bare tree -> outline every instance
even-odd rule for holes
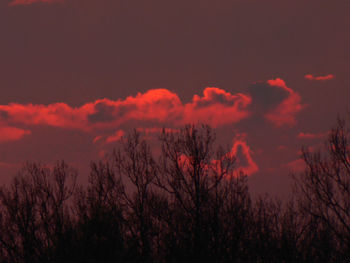
[[[251,200],[247,183],[248,178],[235,167],[235,157],[229,150],[215,145],[215,134],[208,125],[189,125],[176,132],[163,131],[160,137],[162,150],[157,162],[149,145],[139,132],[135,131],[122,139],[118,147],[111,156],[113,161],[92,162],[88,185],[76,186],[77,173],[63,162],[59,162],[51,168],[35,163],[25,165],[9,186],[1,186],[0,191],[0,262],[88,262],[187,262],[191,261],[218,262],[348,262],[350,253],[350,166],[348,138],[349,134],[343,121],[339,121],[338,126],[333,129],[327,141],[325,152],[311,152],[305,149],[302,156],[306,164],[306,171],[295,178],[296,182],[295,191],[288,203],[266,196]]]
[[[140,133],[135,130],[130,134],[122,139],[120,147],[113,153],[116,169],[126,186],[123,192],[123,199],[127,208],[126,215],[129,222],[129,232],[139,251],[139,255],[143,262],[150,262],[152,257],[152,253],[155,248],[153,242],[154,235],[153,230],[156,219],[153,216],[153,208],[158,199],[157,195],[152,188],[152,184],[156,176],[158,170],[149,146],[141,137]]]
[[[229,154],[221,148],[214,149],[215,134],[209,126],[205,125],[196,126],[188,125],[177,133],[163,131],[160,138],[162,143],[162,154],[160,162],[160,172],[156,179],[157,186],[164,190],[169,196],[172,215],[168,223],[170,234],[174,233],[168,246],[173,250],[172,256],[180,249],[183,256],[194,260],[206,260],[221,257],[221,250],[224,246],[226,232],[230,227],[224,221],[225,210],[234,213],[233,209],[238,208],[233,203],[237,201],[235,193],[242,181],[243,176],[235,172],[235,156]]]
[[[63,162],[59,162],[51,169],[39,164],[31,163],[26,164],[13,181],[9,188],[3,186],[0,190],[1,220],[0,232],[0,246],[6,261],[11,262],[40,262],[53,260],[56,252],[63,246],[65,233],[70,227],[69,204],[68,200],[72,197],[75,188],[76,172]]]
[[[122,263],[127,259],[124,242],[125,240],[124,230],[125,226],[124,213],[124,206],[122,200],[122,195],[124,188],[120,178],[116,174],[113,167],[107,162],[102,162],[98,163],[91,163],[91,170],[89,179],[89,183],[86,190],[81,188],[77,192],[74,213],[76,218],[75,231],[75,241],[72,250],[73,252],[70,257],[72,261],[85,262],[114,262],[117,257]]]
[[[350,164],[349,131],[346,127],[344,121],[338,119],[338,124],[331,132],[326,143],[324,152],[311,152],[307,149],[303,149],[302,153],[302,157],[306,165],[306,171],[296,178],[296,189],[300,196],[300,205],[302,210],[305,214],[309,215],[316,221],[323,225],[323,235],[327,236],[326,240],[332,240],[334,237],[335,246],[346,258],[341,260],[349,260],[350,250]],[[330,261],[335,260],[333,255],[328,255]]]

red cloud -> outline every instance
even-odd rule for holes
[[[203,93],[203,97],[199,97],[198,95],[194,95],[192,102],[185,105],[184,108],[184,116],[183,123],[196,122],[205,122],[215,127],[226,124],[239,122],[239,121],[248,117],[249,113],[246,109],[251,103],[252,101],[250,96],[240,93],[233,95],[221,89],[213,87],[207,87]]]
[[[245,136],[241,135],[237,136],[235,140],[230,154],[237,157],[238,165],[237,170],[242,171],[244,174],[251,175],[257,172],[259,169],[257,165],[254,161],[251,155],[252,153],[251,149],[250,148],[245,139]],[[240,147],[241,152],[241,156],[238,156],[239,149]],[[240,159],[243,157],[245,160]],[[241,163],[245,162],[245,164]]]
[[[139,93],[135,96],[130,96],[123,100],[118,100],[114,101],[106,99],[100,99],[77,108],[71,107],[64,103],[56,103],[48,105],[16,104],[0,105],[0,117],[1,121],[9,124],[42,125],[73,129],[78,129],[88,131],[94,129],[115,127],[130,121],[142,121],[163,124],[168,122],[175,125],[181,125],[192,122],[205,122],[213,126],[217,126],[229,123],[235,123],[245,118],[249,115],[246,109],[251,102],[251,98],[249,96],[242,94],[233,95],[217,88],[206,88],[203,93],[203,98],[195,95],[190,103],[183,104],[177,94],[165,89],[160,89],[150,90],[143,94]]]
[[[24,5],[29,5],[37,3],[51,3],[58,2],[61,0],[14,0],[9,3],[9,6]]]
[[[317,139],[325,137],[328,134],[326,133],[305,133],[301,132],[298,134],[298,138],[303,139]]]
[[[79,108],[72,108],[64,103],[56,103],[48,105],[38,105],[28,104],[24,105],[15,103],[12,103],[8,105],[0,105],[0,110],[1,116],[3,121],[11,123],[18,123],[28,125],[45,125],[57,127],[70,128],[77,128],[86,129],[86,115],[93,112],[93,105],[87,104]]]
[[[141,128],[137,128],[137,132],[138,131],[147,135],[152,134],[159,134],[163,132],[163,128],[154,127],[150,128],[146,128],[140,127]],[[167,133],[176,133],[180,131],[177,129],[168,128],[164,128],[164,131]]]
[[[96,136],[93,140],[94,145],[96,142],[97,144],[97,142],[102,140],[103,136],[101,135]]]
[[[238,134],[235,140],[230,152],[225,154],[229,157],[234,157],[236,160],[236,164],[235,171],[240,173],[241,172],[249,176],[257,172],[259,169],[257,165],[252,158],[251,155],[252,152],[245,139],[245,134]],[[187,170],[191,165],[191,158],[183,154],[178,158],[178,161],[180,166]],[[221,172],[220,164],[219,160],[211,160],[211,164],[205,166],[205,169],[212,169],[217,172]]]
[[[110,143],[118,141],[122,138],[123,135],[124,137],[124,133],[125,134],[123,130],[119,130],[117,131],[112,135],[108,136],[106,140],[106,143]]]
[[[312,74],[308,74],[303,77],[308,80],[323,81],[330,80],[334,78],[334,75],[330,74],[323,76],[313,76]]]
[[[301,104],[301,99],[300,95],[291,89],[286,86],[284,80],[278,78],[276,79],[268,80],[267,82],[270,86],[277,87],[282,89],[288,93],[288,97],[281,102],[276,108],[265,114],[266,119],[273,123],[277,127],[285,125],[291,126],[296,124],[296,120],[295,116],[303,109],[304,105]]]
[[[26,135],[28,135],[32,133],[28,130],[21,129],[13,127],[8,127],[4,126],[6,127],[0,127],[0,143],[6,142],[9,141],[16,141],[21,139]]]

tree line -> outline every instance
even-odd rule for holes
[[[295,187],[289,201],[282,201],[267,195],[252,199],[247,185],[247,177],[236,169],[236,158],[221,147],[215,145],[215,132],[207,125],[187,125],[177,133],[164,131],[160,134],[161,152],[156,158],[146,140],[136,131],[124,137],[108,161],[92,162],[88,184],[81,185],[77,183],[77,172],[63,161],[51,167],[36,163],[26,163],[9,185],[0,187],[0,262],[28,263],[41,262],[235,262],[350,262],[350,164],[348,138],[349,133],[343,121],[339,121],[327,140],[325,150],[321,152],[313,152],[303,149],[302,157],[306,165],[304,173],[294,176]]]

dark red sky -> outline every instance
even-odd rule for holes
[[[260,191],[283,193],[287,187],[290,170],[300,168],[299,151],[302,144],[320,148],[327,133],[335,123],[337,115],[345,116],[349,113],[350,5],[349,0],[296,0],[292,1],[270,0],[185,0],[170,1],[160,0],[16,0],[12,1],[2,0],[0,4],[0,89],[0,162],[1,182],[6,182],[26,159],[49,163],[62,157],[85,173],[89,160],[96,160],[112,149],[121,135],[134,127],[147,131],[147,136],[154,137],[161,126],[175,129],[189,122],[205,121],[217,128],[219,142],[233,144],[242,164],[251,177],[252,187]]]

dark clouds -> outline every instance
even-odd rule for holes
[[[108,105],[103,102],[99,102],[94,105],[95,112],[87,116],[88,121],[93,123],[100,122],[108,122],[112,121],[117,117],[115,113],[115,107],[111,105]],[[125,107],[119,107],[118,113],[118,117],[122,117],[123,113],[126,112]]]
[[[270,85],[266,82],[259,82],[253,84],[249,86],[248,91],[251,95],[254,102],[254,103],[253,107],[259,112],[265,112],[271,110],[277,106],[282,101],[288,97],[288,93],[284,90],[279,87]]]
[[[266,119],[273,123],[275,125],[279,127],[285,125],[294,126],[297,123],[296,116],[305,106],[301,103],[301,98],[299,94],[292,89],[286,86],[284,80],[277,78],[278,79],[266,81],[271,87],[277,87],[282,89],[288,94],[287,98],[282,101],[275,109],[273,109],[265,114]]]

